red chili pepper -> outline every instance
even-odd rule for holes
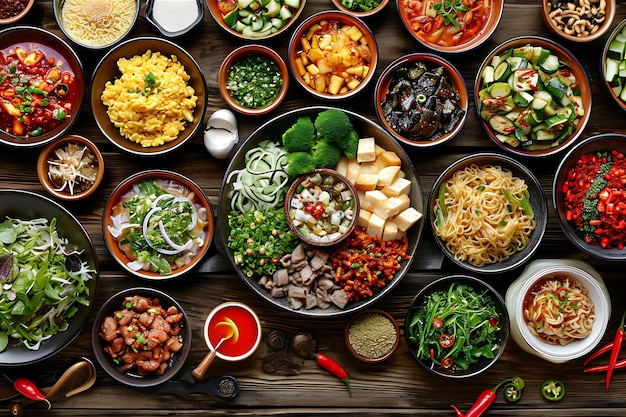
[[[44,401],[48,404],[48,408],[50,408],[50,403],[47,398],[37,387],[34,382],[24,377],[19,377],[13,380],[6,375],[4,375],[6,379],[12,382],[16,390],[25,397],[31,400],[36,401]]]
[[[558,299],[562,301],[565,300],[567,292],[567,290],[565,287],[561,287],[556,290],[556,295],[558,298]]]
[[[610,380],[618,358],[624,338],[624,324],[626,315],[626,311],[622,316],[620,324],[617,330],[614,338],[614,342],[607,371],[606,382],[606,389],[608,390],[610,386]]]
[[[442,368],[447,369],[451,368],[453,365],[454,361],[452,357],[447,357],[443,359],[440,364]]]
[[[586,373],[593,372],[603,372],[608,370],[609,366],[610,365],[606,364],[604,365],[599,365],[591,367],[586,368],[582,371]],[[622,369],[626,368],[626,359],[617,360],[613,368],[616,369]]]
[[[435,317],[434,319],[433,317],[432,323],[433,327],[437,328],[441,328],[443,326],[443,322],[441,318],[437,317]]]
[[[591,361],[595,359],[604,353],[611,351],[613,347],[614,343],[615,342],[610,342],[598,349],[597,351],[592,354],[584,361],[583,366],[584,366],[588,365]],[[625,337],[626,339],[626,335],[625,333]]]
[[[455,342],[455,338],[452,336],[446,333],[444,333],[438,338],[438,342],[441,347],[445,349],[449,348],[453,346]]]
[[[314,354],[314,356],[320,366],[330,372],[337,377],[343,381],[346,386],[348,390],[349,395],[351,398],[351,390],[349,378],[347,372],[337,362],[332,359],[321,353]]]
[[[479,417],[489,408],[496,398],[498,389],[503,385],[511,383],[521,391],[524,387],[524,382],[522,378],[516,376],[516,377],[502,381],[497,385],[490,389],[484,390],[468,411],[466,414],[462,413],[456,406],[452,405],[451,406],[456,412],[458,417]]]

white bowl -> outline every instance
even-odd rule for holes
[[[611,313],[611,305],[608,291],[601,276],[593,267],[583,261],[564,259],[540,259],[529,264],[517,280],[512,283],[507,291],[505,299],[510,321],[510,334],[517,344],[525,351],[553,363],[562,363],[582,357],[594,349],[601,340],[606,330]],[[563,346],[551,344],[532,334],[526,324],[523,312],[523,304],[525,296],[534,285],[545,276],[555,274],[569,276],[584,286],[588,291],[588,296],[593,300],[596,318],[591,332],[586,338],[577,340]]]

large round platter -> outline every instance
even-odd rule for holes
[[[93,278],[85,283],[89,290],[89,306],[78,305],[78,311],[69,321],[69,326],[67,330],[61,332],[42,342],[38,350],[32,350],[10,346],[0,354],[0,367],[16,367],[34,363],[52,356],[70,344],[80,332],[89,317],[90,312],[96,301],[98,284],[98,265],[95,249],[89,236],[78,220],[67,210],[55,202],[47,198],[31,192],[12,190],[0,190],[0,223],[8,217],[25,220],[38,218],[57,219],[57,228],[59,236],[67,238],[69,243],[84,250],[81,257],[95,272]]]
[[[389,283],[374,293],[373,297],[349,302],[342,310],[334,305],[326,309],[316,308],[308,310],[304,308],[293,309],[285,297],[275,298],[267,290],[258,283],[258,277],[248,277],[236,264],[231,249],[226,249],[226,254],[241,279],[255,292],[272,304],[283,309],[307,316],[338,316],[352,313],[371,305],[393,289],[401,280],[409,269],[419,243],[423,228],[423,217],[407,231],[408,244],[407,259],[402,262],[401,268]],[[290,111],[267,122],[254,131],[243,143],[231,160],[226,172],[221,186],[218,213],[220,217],[220,234],[224,248],[228,248],[228,239],[230,232],[228,217],[230,210],[230,202],[229,193],[232,185],[227,182],[230,173],[244,166],[245,154],[264,140],[280,140],[282,133],[294,124],[299,117],[310,117],[314,119],[320,112],[333,107],[321,106],[314,106],[306,108]],[[409,195],[412,207],[423,214],[423,201],[421,184],[413,166],[404,150],[388,133],[375,123],[360,115],[344,109],[338,109],[345,112],[349,117],[352,124],[361,137],[374,137],[378,145],[397,154],[402,162],[402,169],[412,184]]]

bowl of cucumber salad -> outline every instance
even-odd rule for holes
[[[513,154],[526,157],[543,157],[557,154],[576,142],[581,135],[590,117],[592,100],[590,81],[583,67],[571,52],[562,46],[546,38],[530,36],[511,39],[499,45],[485,58],[476,75],[474,86],[476,93],[474,99],[480,122],[488,136],[500,147]]]
[[[306,0],[271,0],[267,1],[255,0],[206,0],[209,12],[218,25],[227,32],[240,39],[259,40],[274,38],[287,30],[297,19],[304,8]]]
[[[622,109],[626,111],[626,19],[617,25],[609,37],[604,48],[601,63],[601,74],[604,78],[604,83],[610,95],[613,99]]]

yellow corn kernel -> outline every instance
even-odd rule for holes
[[[319,76],[315,77],[315,90],[318,92],[323,93],[326,89],[326,83],[325,78],[324,76],[318,75]]]
[[[353,75],[357,77],[363,77],[364,67],[363,65],[356,65],[358,66],[354,66],[347,68],[345,72],[348,74]]]
[[[302,51],[301,53],[300,51],[299,58],[300,58],[302,62],[305,66],[310,64],[309,57],[308,57],[306,52]]]
[[[325,54],[322,50],[316,48],[312,48],[308,53],[307,55],[309,60],[314,63],[323,58],[324,58]]]
[[[345,86],[343,86],[340,90],[338,94],[344,94],[348,92],[348,88]]]
[[[349,88],[347,89],[353,90],[359,86],[360,85],[360,81],[357,79],[353,77],[351,78],[350,78],[346,84],[346,86]]]

